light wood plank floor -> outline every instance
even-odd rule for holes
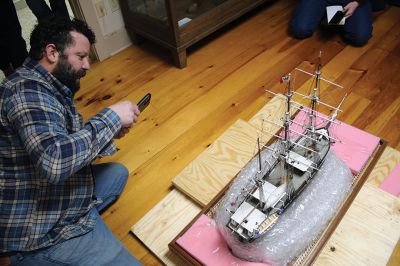
[[[169,52],[146,41],[141,47],[133,46],[100,63],[95,63],[82,82],[82,88],[76,98],[79,109],[86,119],[102,109],[120,100],[128,99],[137,102],[146,92],[151,92],[153,96],[151,104],[142,114],[139,121],[125,138],[116,141],[120,151],[114,156],[101,161],[120,161],[129,168],[130,176],[128,183],[120,199],[104,213],[103,217],[116,236],[124,243],[128,250],[146,265],[160,265],[159,261],[129,232],[130,228],[169,192],[172,179],[237,119],[249,120],[271,97],[264,92],[266,88],[283,93],[279,78],[299,66],[312,71],[320,49],[323,53],[324,76],[345,86],[344,90],[335,90],[329,97],[336,102],[343,93],[349,94],[344,106],[345,113],[340,115],[339,119],[387,140],[391,147],[400,150],[400,66],[400,8],[391,7],[374,16],[374,35],[366,46],[358,48],[344,44],[339,34],[320,30],[311,38],[304,40],[296,40],[287,35],[287,26],[296,1],[292,0],[282,0],[262,7],[199,43],[188,51],[188,68],[179,69],[169,64]],[[297,74],[295,84],[301,85],[306,80]],[[327,90],[332,91],[332,87],[323,87],[322,94],[327,96]]]

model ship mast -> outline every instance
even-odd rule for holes
[[[309,113],[309,120],[307,128],[311,134],[313,138],[315,133],[316,119],[316,106],[318,102],[318,99],[317,94],[319,91],[320,82],[321,70],[321,63],[320,65],[321,57],[321,52],[320,55],[318,59],[318,62],[315,73],[315,85],[312,92],[313,93],[311,97],[311,109]],[[313,142],[313,146],[315,144],[314,140]]]
[[[292,94],[291,81],[291,76],[289,73],[287,76],[282,79],[287,82],[287,86],[286,97],[287,98],[286,105],[287,108],[285,113],[284,128],[284,145],[285,147],[283,157],[284,155],[284,167],[286,174],[283,178],[282,182],[286,184],[286,192],[290,200],[292,192],[292,188],[290,185],[293,178],[293,172],[291,168],[291,165],[288,163],[289,155],[290,144],[289,133],[291,121],[291,100],[293,93]]]

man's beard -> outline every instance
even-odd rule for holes
[[[80,88],[80,78],[84,77],[86,75],[86,71],[84,69],[74,70],[71,65],[72,64],[69,64],[67,59],[64,55],[60,55],[60,59],[52,73],[54,77],[55,77],[63,84],[69,88],[72,92],[74,95]]]

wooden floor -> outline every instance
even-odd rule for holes
[[[265,93],[265,89],[282,92],[279,82],[280,77],[300,66],[305,69],[312,70],[320,50],[323,54],[324,76],[344,85],[346,89],[336,89],[324,86],[322,90],[323,96],[329,89],[333,102],[346,93],[348,97],[344,105],[344,112],[339,119],[387,140],[391,147],[400,150],[400,8],[391,7],[375,15],[373,37],[366,46],[359,48],[346,45],[338,34],[320,30],[311,38],[304,40],[296,40],[288,36],[287,27],[296,0],[282,0],[262,7],[196,45],[188,53],[188,68],[177,69],[169,63],[169,53],[163,49],[146,42],[140,47],[133,46],[102,62],[94,64],[82,82],[82,88],[76,98],[79,109],[86,119],[102,109],[120,100],[128,99],[137,102],[147,91],[153,94],[151,105],[142,113],[138,122],[126,137],[117,141],[119,152],[114,156],[101,161],[117,161],[123,163],[129,168],[130,176],[128,183],[120,199],[102,215],[105,221],[130,252],[146,265],[157,265],[161,264],[128,230],[169,192],[172,179],[226,129],[239,118],[249,120],[269,99],[270,95]],[[294,86],[301,86],[306,79],[297,73]]]

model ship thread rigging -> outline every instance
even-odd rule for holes
[[[301,69],[300,71],[314,77],[313,87],[310,95],[305,95],[292,91],[291,74],[285,76],[280,80],[286,84],[286,92],[284,96],[272,93],[286,99],[286,108],[283,118],[283,124],[265,120],[282,128],[279,134],[265,132],[277,138],[277,143],[269,147],[261,147],[258,138],[258,169],[249,184],[231,205],[234,209],[227,210],[231,214],[227,227],[243,241],[252,241],[261,236],[274,226],[280,216],[300,194],[318,171],[323,163],[332,143],[340,141],[330,136],[329,129],[335,120],[346,96],[341,101],[337,107],[321,102],[319,96],[320,80],[326,81],[335,86],[342,87],[321,77],[321,72],[320,56],[314,75]],[[294,120],[291,113],[292,107],[307,114],[307,123],[303,124]],[[318,104],[326,106],[334,110],[329,118],[318,114],[317,109]],[[295,94],[311,101],[309,109],[291,100]],[[264,149],[272,151],[272,162],[262,162],[261,153]],[[317,125],[317,120],[323,121],[324,125]],[[292,128],[295,126],[301,128],[297,130]]]

